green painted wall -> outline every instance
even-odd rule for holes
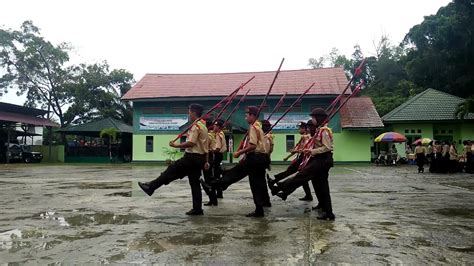
[[[337,162],[371,162],[371,151],[370,149],[373,144],[373,138],[368,130],[360,131],[356,131],[342,130],[341,133],[334,133],[334,160]]]
[[[43,153],[43,158],[42,162],[56,163],[60,162],[63,163],[65,162],[64,145],[53,145],[55,146],[51,146],[51,158],[49,155],[49,146],[32,146],[32,151],[39,152]]]
[[[341,133],[334,133],[334,159],[338,162],[370,162],[371,156],[370,148],[373,142],[373,138],[369,131],[356,131],[342,130]],[[163,147],[168,147],[169,141],[173,139],[176,135],[165,134],[135,135],[133,137],[133,161],[163,161],[169,158],[163,153]],[[272,155],[272,161],[282,161],[288,154],[286,150],[286,135],[293,135],[296,143],[299,139],[301,135],[292,132],[290,133],[280,133],[274,134],[274,151]],[[146,136],[154,136],[153,147],[153,152],[146,152]],[[234,151],[237,149],[243,137],[243,134],[234,134]],[[182,154],[176,158],[182,157]],[[234,159],[234,162],[239,161]]]
[[[467,140],[474,139],[474,123],[467,122],[457,123],[446,123],[408,123],[394,124],[387,127],[387,131],[393,131],[398,132],[407,136],[420,136],[423,138],[427,138],[441,140],[445,138],[451,139],[456,142],[458,151],[461,151],[463,147],[462,142],[463,140]],[[405,144],[396,144],[397,149],[400,156],[405,157]],[[412,130],[415,130],[415,133],[412,133]],[[418,133],[418,130],[421,130],[421,133]],[[408,130],[408,133],[405,131]]]

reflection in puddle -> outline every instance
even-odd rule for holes
[[[21,231],[17,229],[12,229],[14,230],[11,230],[3,232],[0,233],[0,250],[7,250],[12,249],[14,241],[14,240],[21,239],[22,237],[22,233]]]
[[[59,225],[62,226],[69,226],[71,225],[67,223],[64,217],[58,216],[55,215],[55,212],[51,211],[48,211],[44,213],[39,214],[41,219],[46,219],[51,220],[58,221]]]
[[[145,219],[145,217],[134,214],[117,215],[113,213],[108,212],[104,212],[105,213],[81,214],[65,218],[67,223],[72,226],[81,226],[93,224],[99,225],[104,224],[114,224],[121,225],[133,223],[136,223],[137,220]]]
[[[443,208],[445,209],[440,209],[434,212],[446,216],[453,216],[465,218],[474,219],[474,209],[462,208],[456,209],[458,208]]]
[[[129,191],[125,192],[119,192],[107,194],[104,196],[115,196],[128,197],[132,197],[132,191]]]

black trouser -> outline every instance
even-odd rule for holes
[[[245,159],[240,161],[237,165],[225,172],[223,176],[217,183],[224,190],[228,188],[231,185],[243,179],[244,177],[249,176],[249,180],[250,186],[252,192],[254,203],[257,209],[261,209],[263,205],[269,202],[269,198],[268,191],[266,183],[265,174],[265,170],[268,163],[267,159],[265,154],[254,153],[247,154]]]
[[[201,175],[201,171],[205,163],[205,155],[188,153],[185,153],[183,157],[172,164],[154,180],[150,182],[150,187],[155,190],[164,185],[167,185],[173,181],[184,178],[186,176],[188,176],[189,182],[191,188],[193,204],[193,209],[200,210],[202,209],[202,198],[201,187],[199,179]]]
[[[433,153],[429,154],[429,155],[431,159],[430,163],[429,170],[430,173],[434,173],[437,172],[436,167],[437,162],[436,159],[436,154],[434,153]]]
[[[418,170],[419,172],[424,170],[425,154],[421,153],[417,153],[419,154],[416,154],[416,160],[418,168]]]
[[[299,187],[307,183],[314,178],[316,178],[321,175],[323,177],[327,175],[329,170],[333,165],[332,152],[328,152],[323,154],[319,154],[310,158],[310,159],[304,168],[298,172],[295,176],[288,178],[282,182],[278,183],[278,190],[282,191],[285,195],[289,195],[295,191]],[[313,186],[318,187],[319,182]],[[320,191],[320,189],[327,189],[325,188],[319,188],[316,190]]]
[[[292,161],[292,162],[284,172],[279,173],[274,176],[275,180],[275,182],[278,182],[284,179],[297,172],[300,165],[304,157],[299,155],[296,159]],[[310,186],[309,188],[309,183],[307,183],[303,185],[302,186],[305,193],[305,197],[310,198],[312,198],[311,193]],[[315,185],[313,182],[313,186],[315,189]],[[316,194],[316,189],[315,192]]]
[[[204,170],[203,173],[204,179],[206,183],[210,183],[211,182],[215,179],[215,175],[213,173],[214,167],[215,157],[213,153],[209,153],[208,157],[208,161],[210,165],[210,167],[208,170]],[[203,188],[205,192],[208,196],[209,197],[209,201],[214,204],[217,204],[217,199],[216,190],[214,189],[207,189],[204,185]]]
[[[213,175],[214,179],[220,179],[222,174],[221,168],[221,164],[223,160],[223,153],[218,152],[214,152],[214,160],[212,165],[213,171]],[[222,197],[222,191],[221,189],[217,189],[216,191],[216,195],[219,197]]]
[[[318,201],[318,205],[321,207],[322,211],[329,215],[333,213],[332,204],[328,179],[329,177],[329,171],[330,167],[326,166],[321,166],[320,170],[313,176],[312,181]]]
[[[467,152],[466,157],[466,173],[472,173],[474,170],[474,163],[473,159],[474,160],[472,152]]]

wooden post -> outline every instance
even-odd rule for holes
[[[10,160],[10,144],[11,130],[9,122],[7,125],[7,141],[6,158],[6,163],[9,164]]]

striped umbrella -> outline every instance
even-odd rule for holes
[[[406,141],[406,137],[403,135],[399,133],[395,132],[388,132],[380,134],[377,138],[375,138],[374,142],[404,142]]]

